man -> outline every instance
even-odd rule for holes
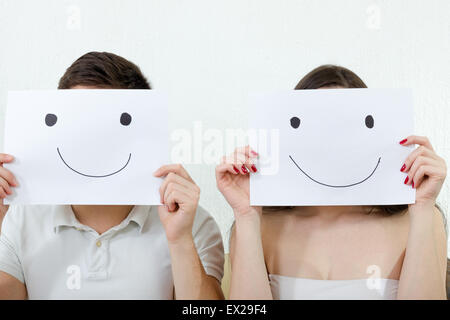
[[[220,283],[223,273],[223,247],[220,232],[213,218],[198,205],[200,189],[181,165],[165,165],[157,170],[153,175],[164,178],[160,190],[162,206],[108,206],[104,205],[4,206],[3,199],[10,194],[17,183],[12,172],[0,166],[0,184],[1,212],[0,216],[3,220],[0,237],[0,299],[223,299]],[[59,83],[59,89],[150,89],[150,85],[137,66],[123,58],[110,53],[91,52],[82,56],[69,67]],[[0,164],[14,161],[13,155],[0,154]]]

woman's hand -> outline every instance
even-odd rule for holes
[[[179,164],[161,166],[153,175],[157,177],[165,177],[160,189],[160,194],[162,206],[159,206],[158,210],[160,218],[165,230],[168,242],[172,244],[177,242],[186,240],[188,241],[192,240],[192,228],[195,215],[198,205],[200,194],[200,190],[184,168]]]
[[[420,146],[410,153],[400,171],[407,173],[404,183],[416,188],[416,202],[409,205],[408,211],[410,222],[408,233],[407,249],[403,260],[397,296],[398,299],[446,299],[445,280],[447,268],[447,242],[443,218],[435,206],[436,199],[446,176],[446,165],[444,160],[437,155],[426,137],[410,136],[399,143],[406,146],[416,144]]]
[[[423,206],[434,207],[435,205],[436,199],[440,191],[446,176],[446,164],[444,160],[436,154],[428,138],[419,136],[410,136],[400,142],[404,146],[415,144],[419,145],[419,147],[410,153],[400,171],[407,173],[404,183],[416,188],[416,206]]]
[[[230,257],[233,273],[230,286],[230,299],[234,300],[241,299],[272,299],[272,298],[264,256],[261,233],[261,219],[262,207],[250,207],[249,175],[258,171],[254,162],[258,154],[248,146],[241,148],[237,148],[234,153],[223,158],[221,163],[216,168],[216,179],[218,188],[232,208],[234,212],[236,222],[230,240]]]
[[[236,218],[255,211],[252,209],[256,209],[257,213],[261,211],[261,207],[250,207],[249,176],[250,173],[255,173],[258,171],[253,161],[257,158],[258,154],[248,146],[245,147],[237,148],[233,154],[223,157],[222,162],[216,168],[216,180],[218,188],[234,211]]]
[[[17,187],[18,185],[17,181],[13,174],[8,170],[3,167],[3,163],[9,163],[13,161],[14,157],[8,154],[0,153],[0,227],[1,223],[3,217],[8,209],[8,205],[3,205],[4,198],[12,194],[11,187]]]

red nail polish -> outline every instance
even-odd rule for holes
[[[248,170],[247,169],[243,164],[241,168],[243,173],[248,173]]]
[[[407,139],[404,139],[402,140],[398,143],[403,144],[407,142]]]
[[[402,166],[400,171],[402,172],[406,169],[406,165],[404,163],[403,166]]]
[[[414,181],[412,181],[412,188],[414,188]]]
[[[252,164],[251,169],[254,171],[252,172],[257,172],[257,169],[254,164],[253,166]]]
[[[233,164],[233,168],[236,173],[239,173],[239,171]]]
[[[407,184],[409,180],[409,177],[407,176],[404,182],[404,184]]]

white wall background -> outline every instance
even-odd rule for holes
[[[203,129],[246,128],[247,118],[245,99],[247,91],[293,88],[300,78],[314,67],[326,63],[340,64],[354,70],[371,87],[412,87],[415,95],[416,134],[429,136],[438,152],[450,162],[450,105],[450,0],[282,0],[159,0],[100,0],[90,1],[42,0],[36,1],[14,0],[0,0],[0,131],[3,127],[7,90],[56,88],[59,77],[76,58],[89,51],[109,51],[123,56],[138,64],[151,81],[154,88],[168,90],[174,98],[175,105],[170,111],[170,127],[192,130],[195,121],[202,120]],[[215,187],[214,165],[193,164],[187,167],[202,189],[201,204],[213,214],[225,237],[232,221],[232,213]],[[439,199],[443,209],[450,213],[448,178]]]

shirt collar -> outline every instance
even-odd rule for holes
[[[56,206],[53,208],[54,212],[53,227],[55,234],[59,231],[61,227],[71,227],[82,230],[89,230],[90,228],[80,223],[76,218],[70,205],[65,205],[63,206]],[[111,228],[111,229],[118,230],[125,228],[131,221],[137,224],[140,233],[142,233],[143,228],[150,212],[153,206],[134,206],[128,216],[118,225]]]

